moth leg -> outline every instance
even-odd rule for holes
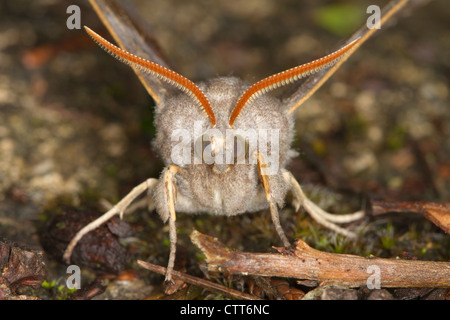
[[[166,171],[164,177],[164,183],[166,199],[169,211],[169,215],[168,219],[169,225],[169,230],[170,250],[168,264],[165,277],[166,287],[169,288],[175,284],[172,280],[172,272],[174,267],[176,252],[177,233],[176,232],[176,216],[175,209],[176,191],[177,191],[174,179],[175,174],[176,174],[180,168],[174,165],[170,165]],[[166,288],[166,292],[168,291]]]
[[[157,181],[155,178],[152,182],[153,185],[149,185],[147,189],[147,196],[143,198],[136,201],[128,206],[124,212],[124,214],[129,214],[135,212],[135,211],[146,207],[149,212],[152,212],[155,208],[155,204],[151,194],[153,189],[153,187],[156,183]],[[100,204],[105,210],[109,210],[115,206],[109,202],[105,199],[101,199]]]
[[[137,197],[147,190],[152,189],[156,184],[158,180],[153,178],[150,178],[133,188],[131,192],[127,195],[113,207],[104,214],[81,229],[77,233],[72,239],[66,249],[63,255],[63,259],[66,263],[70,263],[70,259],[73,251],[75,247],[85,234],[97,228],[117,214],[122,218],[124,212]]]
[[[291,187],[291,191],[293,192],[295,209],[298,210],[301,204],[305,209],[311,216],[316,221],[329,229],[347,236],[351,238],[355,238],[356,234],[335,224],[336,223],[347,223],[358,220],[364,217],[364,211],[361,210],[351,214],[339,215],[331,214],[325,211],[310,200],[304,193],[300,185],[295,178],[290,172],[285,170],[283,173],[283,176],[287,183],[289,183]]]
[[[288,239],[285,234],[280,222],[278,209],[276,204],[272,197],[271,191],[270,180],[268,175],[264,174],[267,167],[267,164],[264,157],[261,153],[257,153],[257,163],[259,175],[261,181],[265,190],[266,198],[269,204],[271,216],[275,229],[282,241],[285,247],[290,247],[290,243]]]

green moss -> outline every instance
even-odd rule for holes
[[[386,134],[386,148],[394,151],[399,149],[403,147],[407,136],[407,132],[403,127],[399,126],[393,126]]]
[[[52,297],[52,299],[61,300],[66,300],[77,290],[76,288],[70,289],[68,288],[64,285],[57,285],[56,281],[50,280],[51,281],[44,280],[41,285],[41,288],[46,289],[47,293],[46,291],[45,297],[46,296]]]
[[[332,33],[339,36],[346,36],[358,28],[362,24],[366,14],[364,7],[354,4],[339,3],[335,4],[330,4],[317,9],[314,15],[315,22],[323,28]]]
[[[356,113],[355,114],[354,114],[344,117],[344,124],[343,124],[345,131],[345,137],[347,141],[352,142],[356,140],[359,140],[367,135],[367,130],[369,126],[367,120],[362,117]]]
[[[156,134],[156,129],[154,125],[154,116],[153,112],[154,108],[153,104],[147,108],[145,108],[144,112],[142,112],[140,119],[140,124],[142,132],[147,136],[151,138],[155,136]]]
[[[201,251],[197,251],[196,253],[196,257],[197,261],[206,261],[206,257]]]
[[[51,281],[49,282],[46,280],[44,280],[41,285],[42,288],[49,289],[53,288],[56,284],[56,282],[55,281]]]
[[[381,244],[384,249],[389,250],[395,247],[396,243],[396,241],[394,235],[394,226],[392,223],[388,223],[385,230],[382,231],[383,235],[381,237]]]
[[[116,166],[112,164],[107,164],[109,165],[105,166],[105,172],[109,175],[113,177],[116,177],[117,173],[117,171],[118,171]]]
[[[195,219],[195,226],[198,228],[203,228],[204,226],[203,220],[199,218]]]
[[[163,241],[163,245],[167,247],[170,247],[170,240],[166,237],[164,237]]]
[[[346,237],[340,235],[336,235],[338,236],[334,237],[332,243],[331,242],[332,248],[334,253],[344,253],[348,252],[347,248],[350,242]]]

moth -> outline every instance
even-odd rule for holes
[[[99,218],[81,229],[70,242],[62,258],[69,264],[72,251],[82,237],[117,214],[121,216],[136,198],[147,192],[157,212],[163,221],[169,224],[170,251],[165,279],[167,284],[171,284],[175,257],[177,237],[176,228],[176,213],[206,213],[230,216],[269,209],[275,229],[284,246],[289,247],[290,243],[280,223],[279,211],[288,192],[292,193],[294,206],[297,211],[301,206],[320,224],[349,237],[356,237],[355,233],[338,225],[363,218],[363,211],[347,214],[330,214],[308,199],[294,176],[285,168],[295,154],[290,145],[293,138],[294,112],[302,104],[329,78],[355,50],[376,31],[363,26],[336,50],[321,58],[270,76],[251,85],[236,77],[218,77],[196,84],[185,77],[171,70],[150,39],[143,24],[122,5],[115,1],[90,0],[91,4],[119,46],[112,44],[87,27],[86,31],[102,48],[120,61],[131,66],[156,103],[155,116],[156,135],[154,146],[166,165],[159,178],[149,178],[137,186],[112,208]],[[402,8],[408,0],[392,1],[383,9],[380,22],[381,26]],[[292,94],[281,99],[271,95],[270,91],[285,85],[295,86]]]

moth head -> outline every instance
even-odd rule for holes
[[[268,96],[264,94],[277,88],[291,83],[334,65],[359,42],[359,38],[338,50],[324,57],[270,76],[257,82],[244,90],[242,84],[235,78],[229,78],[220,83],[219,91],[229,91],[228,95],[223,93],[213,94],[206,88],[202,89],[190,80],[171,70],[154,62],[136,56],[112,44],[90,29],[85,27],[89,35],[105,50],[120,61],[151,75],[181,90],[186,96],[177,98],[175,106],[190,106],[194,104],[196,110],[187,108],[178,112],[185,112],[185,115],[174,113],[173,121],[182,121],[197,118],[194,114],[201,110],[207,123],[201,122],[200,134],[194,135],[194,156],[200,157],[202,163],[211,164],[216,173],[225,173],[229,171],[231,164],[238,164],[245,160],[256,157],[255,152],[249,142],[248,131],[244,135],[232,131],[236,129],[258,129],[270,127],[272,121],[275,128],[284,129],[282,123],[276,122],[280,111],[279,104]],[[235,128],[236,121],[243,113],[244,108],[254,108],[245,112],[246,116],[239,121],[239,128]],[[219,107],[224,103],[215,101],[218,96],[225,96],[228,100],[223,108]],[[226,163],[217,162],[217,154],[222,155]],[[286,134],[282,134],[282,140],[287,138]],[[185,125],[193,125],[188,120]],[[233,134],[229,135],[227,130],[231,130]],[[257,139],[261,138],[257,132]],[[213,109],[210,99],[213,103]]]

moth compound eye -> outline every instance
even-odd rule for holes
[[[240,135],[235,135],[233,139],[233,147],[234,163],[237,164],[244,164],[248,156],[249,148],[247,140],[242,136]]]
[[[211,138],[212,138],[209,134],[205,134],[201,136],[195,141],[194,148],[195,156],[202,160],[202,163],[211,164],[214,162],[214,151],[212,148]]]

